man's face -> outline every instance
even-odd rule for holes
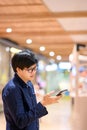
[[[32,81],[34,79],[36,72],[37,68],[36,64],[33,65],[28,68],[24,68],[22,71],[19,67],[17,70],[17,73],[21,79],[25,82]]]

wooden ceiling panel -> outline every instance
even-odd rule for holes
[[[11,6],[19,5],[17,6],[22,5],[35,4],[42,4],[42,1],[40,0],[17,0],[19,1],[15,0],[0,0],[0,5],[4,6],[2,5],[7,6],[13,5]]]
[[[50,51],[54,51],[55,52],[55,56],[51,58],[54,58],[56,61],[56,56],[59,55],[63,56],[62,57],[62,61],[67,60],[68,60],[68,57],[72,50],[74,43],[70,36],[73,34],[76,35],[81,34],[79,35],[86,34],[87,34],[87,30],[77,30],[73,31],[73,30],[68,31],[64,30],[64,29],[58,21],[57,18],[61,18],[70,17],[68,18],[75,17],[82,17],[87,16],[87,12],[86,11],[84,12],[50,12],[50,11],[43,2],[42,0],[17,0],[19,1],[13,0],[0,0],[0,37],[3,38],[8,38],[12,40],[13,41],[17,42],[20,46],[29,48],[36,52],[45,56],[48,58],[50,58],[49,53]],[[28,39],[28,38],[32,39],[33,42],[30,45],[26,44],[26,39]],[[47,49],[43,52],[40,52],[39,47],[41,46],[45,46],[46,48]],[[6,28],[8,28],[8,27],[12,28],[12,32],[10,33],[6,33]]]
[[[24,6],[13,6],[15,7],[11,6],[9,6],[5,7],[7,6],[3,7],[5,6],[0,6],[0,14],[4,15],[8,14],[12,15],[13,14],[24,14],[33,13],[34,11],[35,14],[39,12],[43,12],[44,10],[45,9],[43,5],[37,5],[33,6],[35,5],[31,6],[28,5]],[[47,12],[47,11],[46,10],[46,12]]]
[[[35,31],[39,31],[37,30],[42,31],[47,31],[48,28],[48,31],[52,31],[50,30],[54,31],[53,30],[57,31],[61,31],[62,28],[57,24],[56,25],[55,21],[49,22],[51,21],[47,22],[24,22],[26,23],[21,22],[21,25],[19,21],[18,23],[16,22],[12,22],[14,23],[8,22],[6,24],[6,20],[5,22],[3,21],[4,22],[0,22],[0,32],[2,28],[3,29],[6,28],[10,26],[13,30],[15,33],[15,31],[18,32],[25,32],[32,31],[30,32]]]

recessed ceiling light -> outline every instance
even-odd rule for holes
[[[49,53],[50,56],[54,56],[56,54],[52,51],[50,52]]]
[[[31,39],[27,39],[26,42],[27,44],[31,44],[32,42],[32,40]]]
[[[45,51],[45,47],[43,46],[42,45],[39,49],[41,50],[39,51]]]
[[[7,28],[6,31],[8,33],[12,32],[12,28]]]
[[[62,58],[59,54],[56,58],[57,60],[61,60]]]

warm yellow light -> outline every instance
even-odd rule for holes
[[[12,47],[10,48],[10,52],[15,53],[17,53],[21,51],[22,50]]]

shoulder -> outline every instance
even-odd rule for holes
[[[5,97],[13,95],[17,93],[19,89],[19,87],[16,87],[18,86],[14,83],[13,79],[9,81],[5,86],[2,91],[2,97]]]

